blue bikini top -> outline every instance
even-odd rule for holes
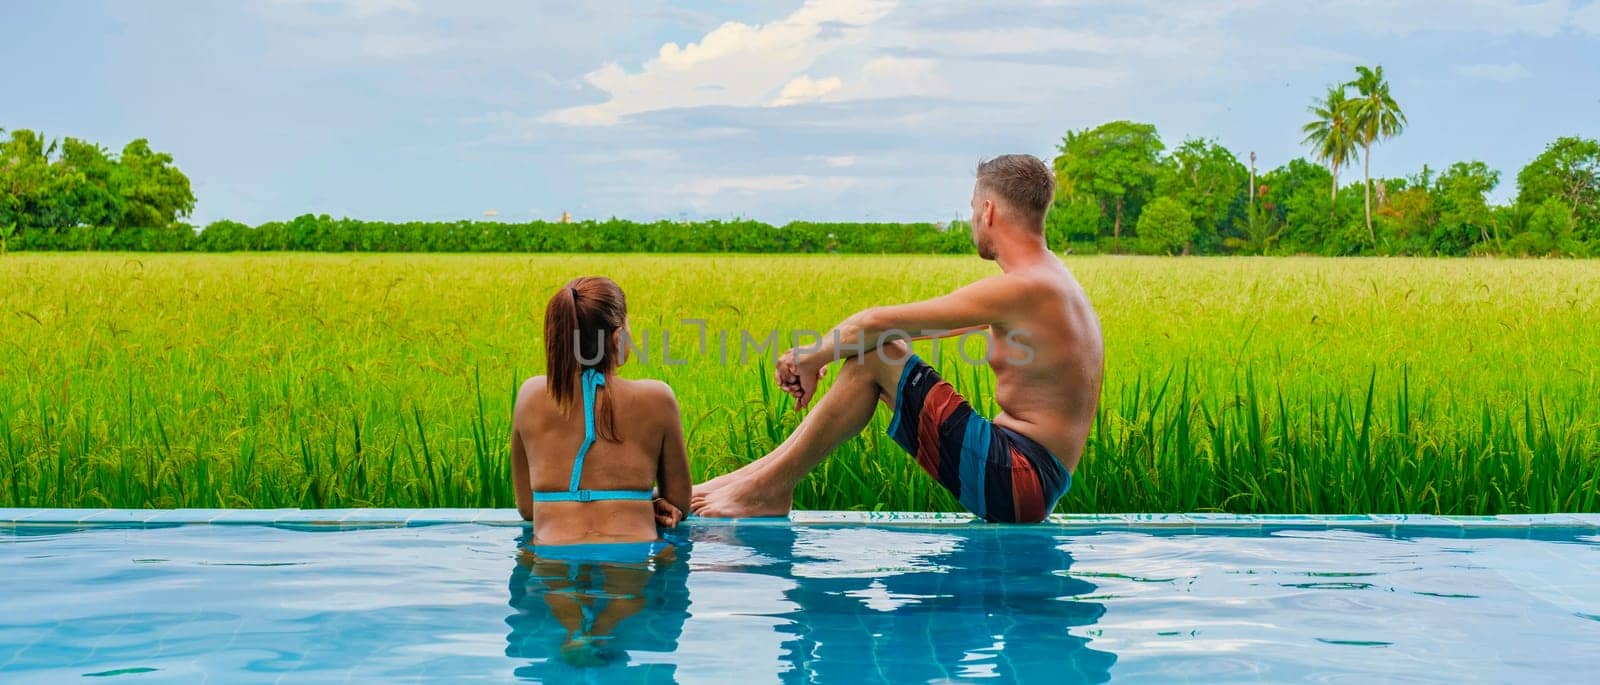
[[[653,492],[649,490],[588,490],[579,488],[585,458],[596,438],[595,421],[595,397],[598,387],[605,385],[605,376],[594,368],[588,368],[583,371],[581,379],[585,425],[585,436],[574,460],[569,487],[566,491],[532,492],[534,502],[581,502],[615,500],[636,500],[649,501],[653,499]]]

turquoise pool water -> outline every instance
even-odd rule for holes
[[[520,552],[524,527],[470,523],[352,529],[310,525],[36,525],[25,520],[0,526],[0,682],[392,682],[408,680],[685,683],[1154,682],[1591,681],[1600,665],[1600,530],[1592,525],[1528,526],[1261,524],[1219,526],[1200,518],[1181,525],[1064,525],[700,523],[683,528],[670,555],[645,565],[547,561]]]

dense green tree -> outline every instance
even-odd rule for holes
[[[127,199],[125,195],[127,174],[111,156],[99,145],[68,137],[62,141],[59,161],[60,173],[72,175],[72,191],[69,198],[73,211],[65,225],[121,226],[125,215]]]
[[[154,152],[143,138],[129,142],[123,149],[119,161],[127,176],[125,192],[127,207],[122,226],[168,226],[191,213],[195,203],[188,178],[173,165],[171,154]]]
[[[1426,254],[1434,252],[1430,242],[1438,222],[1438,211],[1430,190],[1433,180],[1433,171],[1425,165],[1421,173],[1406,179],[1389,179],[1382,182],[1387,191],[1387,201],[1376,211],[1376,221],[1380,238],[1376,250],[1381,254]]]
[[[50,197],[60,191],[49,162],[49,156],[55,153],[55,145],[46,143],[43,137],[30,130],[12,130],[9,136],[0,146],[0,224],[17,225],[20,231],[41,223],[38,217],[54,213],[51,206],[56,202]]]
[[[1566,204],[1585,239],[1600,240],[1600,141],[1578,137],[1561,137],[1552,143],[1539,155],[1518,173],[1518,203],[1532,207],[1542,205],[1547,199],[1557,198]]]
[[[1434,251],[1439,254],[1466,255],[1476,243],[1488,243],[1495,239],[1495,218],[1486,196],[1498,186],[1500,174],[1481,161],[1469,162],[1457,162],[1436,178],[1430,192],[1438,214],[1431,242]]]
[[[1067,197],[1063,193],[1058,195],[1046,218],[1045,228],[1047,244],[1054,250],[1064,251],[1074,243],[1092,243],[1098,235],[1101,216],[1100,205],[1095,200],[1085,197]]]
[[[1181,202],[1198,230],[1196,238],[1211,246],[1219,245],[1220,237],[1232,223],[1235,216],[1242,213],[1247,195],[1248,171],[1229,150],[1214,141],[1191,138],[1173,150],[1163,161],[1156,187],[1157,196],[1176,198]]]
[[[1236,234],[1226,239],[1223,244],[1227,249],[1245,254],[1265,255],[1276,245],[1283,232],[1283,224],[1268,203],[1263,202],[1252,205],[1241,218],[1236,221]]]
[[[1336,198],[1338,190],[1338,171],[1356,158],[1360,137],[1355,130],[1351,117],[1353,111],[1347,96],[1347,85],[1331,86],[1324,98],[1313,103],[1307,110],[1315,117],[1301,128],[1305,136],[1302,142],[1311,146],[1313,157],[1327,164],[1331,176],[1330,197]]]
[[[257,249],[251,241],[253,230],[249,225],[229,220],[219,220],[207,225],[199,236],[197,247],[203,250],[217,252],[227,252]]]
[[[1553,256],[1577,254],[1582,250],[1574,236],[1576,222],[1571,207],[1559,197],[1552,196],[1545,199],[1531,210],[1527,217],[1524,230],[1514,236],[1508,243],[1506,248],[1509,253],[1522,256]]]
[[[1150,201],[1142,210],[1137,224],[1138,250],[1146,254],[1178,254],[1187,252],[1196,235],[1196,227],[1184,203],[1171,197],[1163,196]]]
[[[1400,134],[1407,122],[1405,115],[1391,94],[1389,83],[1385,80],[1381,66],[1373,67],[1357,66],[1357,78],[1344,85],[1357,89],[1358,96],[1343,105],[1349,109],[1348,118],[1356,133],[1362,148],[1362,158],[1364,170],[1364,190],[1366,221],[1369,237],[1376,243],[1376,234],[1372,225],[1370,162],[1372,145],[1376,142]]]
[[[1236,218],[1231,244],[1238,250],[1248,246],[1250,252],[1271,245],[1290,253],[1339,253],[1329,249],[1328,239],[1336,230],[1333,201],[1326,190],[1331,176],[1329,169],[1300,158],[1260,175],[1254,212],[1262,212],[1260,217],[1245,214]],[[1268,233],[1274,236],[1270,242],[1261,240]]]
[[[1113,121],[1092,129],[1069,132],[1060,143],[1054,165],[1061,190],[1068,199],[1083,197],[1095,199],[1104,215],[1111,206],[1112,220],[1113,251],[1120,251],[1120,240],[1125,218],[1136,219],[1138,206],[1144,202],[1153,189],[1163,147],[1154,125],[1125,121]]]

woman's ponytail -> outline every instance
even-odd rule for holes
[[[545,343],[547,387],[558,408],[563,412],[569,411],[578,394],[578,386],[581,370],[573,348],[573,341],[580,331],[576,290],[569,284],[550,299],[545,315]]]
[[[583,277],[572,280],[551,297],[546,309],[544,325],[547,387],[558,408],[565,414],[579,401],[581,377],[585,369],[593,369],[608,377],[613,375],[620,359],[620,350],[612,349],[613,334],[624,328],[626,321],[626,298],[615,282],[603,277]],[[614,417],[607,393],[601,392],[597,398],[597,432],[605,439],[616,440]]]

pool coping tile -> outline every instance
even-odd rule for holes
[[[155,510],[153,515],[145,520],[145,524],[164,523],[191,524],[207,524],[226,513],[235,510],[207,508],[181,508],[178,509]]]
[[[1563,516],[1576,520],[1592,528],[1600,529],[1600,513],[1578,513],[1576,514],[1564,514]]]
[[[12,523],[25,521],[38,515],[41,510],[32,508],[0,508],[0,522],[12,522]]]
[[[280,517],[300,510],[289,508],[282,508],[278,509],[233,509],[223,510],[216,516],[206,522],[215,525],[269,525],[275,522]]]
[[[30,524],[40,523],[49,524],[78,523],[85,517],[104,511],[99,509],[77,508],[40,508],[33,510],[35,514],[27,519]]]
[[[1188,514],[1122,514],[1117,517],[1129,527],[1150,528],[1194,528],[1200,520]]]
[[[457,524],[504,526],[528,526],[514,508],[473,508],[205,509],[0,508],[0,526],[38,525],[147,526],[181,524],[280,525],[319,530]],[[1538,528],[1577,528],[1600,529],[1600,514],[1575,513],[1481,516],[1445,516],[1422,514],[1346,514],[1324,515],[1232,514],[1213,512],[1109,514],[1059,513],[1048,516],[1048,524],[1075,529],[1146,529],[1203,531],[1217,529],[1261,531],[1292,529],[1370,529],[1460,537],[1473,533],[1501,532],[1526,535]],[[982,521],[969,513],[935,512],[796,511],[785,517],[734,519],[688,519],[691,525],[720,526],[822,525],[856,524],[873,525],[976,525]]]
[[[520,515],[512,509],[472,508],[418,508],[416,509],[400,509],[390,510],[397,520],[403,521],[408,526],[417,526],[451,524],[467,524],[482,521],[495,520],[508,516],[513,519],[520,520]]]
[[[159,510],[123,509],[98,509],[80,518],[77,522],[85,524],[123,526],[142,525],[151,518],[159,514]]]
[[[1584,518],[1582,514],[1542,514],[1540,515],[1527,515],[1523,517],[1534,527],[1560,527],[1564,528],[1577,527],[1593,527],[1600,524],[1600,517],[1596,517],[1596,521],[1592,523]]]
[[[1048,519],[1051,524],[1074,528],[1109,529],[1126,529],[1131,527],[1130,521],[1126,515],[1116,514],[1052,514]]]
[[[914,523],[963,524],[974,522],[978,519],[971,514],[958,512],[869,512],[847,511],[798,510],[792,512],[786,517],[766,517],[751,519],[740,519],[736,521],[760,521],[773,522],[784,521],[797,524],[863,523]],[[696,519],[700,521],[710,521],[715,519]]]

